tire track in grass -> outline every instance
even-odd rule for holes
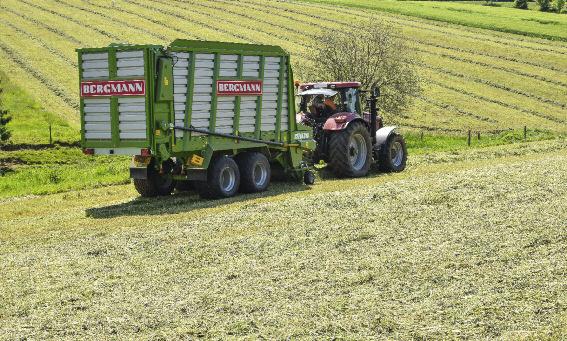
[[[556,53],[558,54],[567,55],[567,51],[562,51],[541,47],[533,47],[510,43],[514,41],[525,42],[531,44],[546,45],[551,41],[535,37],[528,37],[497,31],[461,25],[445,22],[434,21],[426,19],[419,19],[414,17],[401,14],[394,14],[383,11],[377,11],[382,15],[401,22],[405,25],[418,29],[422,29],[465,38],[473,39],[481,41],[488,41],[504,45],[544,52]],[[361,10],[357,10],[350,7],[340,6],[336,5],[332,8],[326,5],[320,5],[312,3],[308,3],[295,1],[289,1],[288,3],[301,7],[308,7],[327,10],[336,10],[336,7],[340,7],[342,13],[350,14],[354,16],[368,19],[374,17],[371,15],[367,15]],[[467,32],[472,35],[460,34],[423,26],[426,25],[452,30],[458,27],[459,31]],[[490,35],[486,34],[482,38],[478,36],[480,32],[490,31]],[[556,48],[566,50],[567,46],[563,45]],[[489,35],[499,36],[499,39],[492,39]],[[411,25],[406,22],[416,23],[416,25]],[[552,41],[557,44],[561,41]],[[304,12],[303,15],[309,15]],[[537,39],[542,41],[535,41]]]
[[[422,100],[422,101],[439,108],[446,110],[450,110],[464,116],[470,117],[480,121],[487,122],[495,124],[499,124],[499,121],[467,111],[459,108],[451,104],[445,103],[446,102],[437,101],[422,95],[416,97]]]
[[[41,27],[77,45],[81,45],[82,41],[79,40],[74,37],[69,35],[66,33],[44,23],[34,18],[31,18],[23,14],[19,13],[15,11],[10,8],[3,6],[0,3],[0,8],[7,12],[8,12],[25,20],[30,22],[39,27]]]
[[[99,16],[105,19],[122,25],[129,28],[133,28],[138,31],[146,34],[155,38],[167,41],[170,39],[165,36],[151,31],[144,28],[134,27],[132,23],[124,21],[120,19],[115,18],[105,14],[99,11],[94,10],[80,7],[70,3],[60,0],[52,0],[58,3],[90,14]]]
[[[74,61],[62,54],[60,50],[55,49],[47,43],[38,37],[33,35],[26,31],[7,21],[2,21],[0,24],[3,24],[9,27],[15,31],[21,34],[26,36],[35,42],[43,48],[48,51],[52,54],[60,59],[65,62],[76,68],[78,64]]]
[[[486,97],[474,94],[470,92],[466,92],[466,94],[474,98],[479,99],[483,99],[490,102],[512,109],[520,111],[524,113],[531,114],[538,117],[550,120],[555,122],[562,123],[564,122],[552,116],[545,115],[545,114],[534,111],[528,109],[524,109],[514,105],[508,104],[504,102],[489,99]],[[210,9],[232,13],[232,14],[241,16],[248,19],[254,20],[279,28],[283,29],[287,29],[295,33],[302,33],[311,37],[315,37],[315,35],[292,28],[288,28],[282,25],[277,24],[273,23],[260,19],[256,19],[252,16],[243,14],[223,8],[202,4],[204,3],[198,3],[199,6],[205,7]],[[443,88],[450,90],[455,90],[450,86],[439,83],[435,84]],[[424,67],[428,67],[426,65],[422,64],[418,66]],[[173,0],[177,2],[181,2],[183,1],[177,0]],[[185,6],[184,9],[191,10]],[[257,10],[265,13],[267,12],[260,10]],[[228,3],[225,1],[221,1],[219,2]],[[434,68],[430,68],[428,69],[435,70]],[[293,43],[302,44],[297,42],[296,42]],[[484,83],[480,84],[488,85]],[[424,50],[424,52],[428,52]],[[469,113],[473,115],[475,114]],[[267,32],[264,33],[268,34]],[[480,115],[477,116],[481,117]]]
[[[424,52],[429,54],[433,54],[442,57],[478,65],[487,68],[499,70],[517,75],[519,75],[539,80],[548,83],[565,87],[567,87],[567,83],[558,80],[550,79],[544,76],[521,71],[516,69],[502,66],[498,66],[468,58],[456,56],[444,53],[429,51],[421,49],[420,52]],[[396,37],[406,39],[416,43],[438,48],[440,48],[462,52],[462,50],[437,44],[427,43],[410,37],[402,36],[398,36]],[[351,23],[331,18],[327,18],[314,14],[311,17],[324,21],[332,22],[339,25],[347,26]],[[264,10],[263,8],[270,7],[275,9],[274,6],[265,5],[253,9],[269,14],[273,14],[272,12]],[[278,14],[280,16],[303,24],[303,22],[296,18],[295,17]],[[498,56],[486,55],[487,57],[499,59],[501,58]],[[482,55],[476,51],[468,53],[472,53]],[[536,65],[536,67],[543,67],[540,65]],[[228,3],[225,0],[224,3]],[[550,69],[547,66],[546,69]],[[223,2],[222,0],[218,2]]]
[[[25,58],[24,58],[11,48],[0,41],[0,48],[8,57],[13,63],[17,65],[31,75],[41,83],[45,85],[47,89],[51,91],[56,96],[63,100],[63,102],[71,107],[76,110],[80,109],[79,108],[79,104],[76,99],[68,96],[67,91],[56,85],[47,77],[27,63]]]
[[[53,15],[58,16],[66,20],[74,23],[80,26],[87,28],[96,32],[108,38],[120,41],[124,39],[112,33],[94,26],[86,23],[87,22],[81,21],[76,19],[48,8],[45,8],[39,5],[30,3],[25,0],[19,0],[29,6]]]

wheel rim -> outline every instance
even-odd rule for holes
[[[390,151],[390,155],[392,164],[395,167],[400,167],[402,163],[403,157],[403,148],[400,142],[396,141],[392,143]]]
[[[236,175],[234,170],[230,167],[225,167],[221,172],[220,179],[220,183],[223,191],[226,192],[231,192],[233,189],[235,185],[236,181]]]
[[[253,170],[253,176],[255,185],[259,187],[263,186],[265,184],[267,177],[267,170],[265,166],[261,163],[256,163]]]
[[[361,170],[364,166],[366,162],[367,154],[367,149],[366,142],[364,138],[361,134],[356,134],[351,137],[349,148],[349,159],[352,167],[356,170]]]

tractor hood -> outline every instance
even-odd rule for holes
[[[314,88],[316,89],[311,89],[303,91],[299,93],[298,92],[298,96],[315,95],[323,95],[327,97],[331,97],[336,95],[338,92],[334,90],[330,89],[320,88]]]

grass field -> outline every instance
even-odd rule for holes
[[[427,1],[383,0],[301,0],[303,1],[353,7],[383,11],[469,26],[544,38],[556,40],[567,41],[567,17],[562,15],[553,15],[556,13],[524,11],[511,8],[513,2],[505,3],[494,2],[494,6],[477,6],[485,1]],[[530,7],[535,6],[531,2]]]
[[[314,34],[322,30],[329,32],[344,29],[353,21],[367,20],[376,14],[400,29],[422,58],[408,62],[417,64],[426,83],[424,93],[403,117],[387,117],[388,121],[410,128],[447,132],[471,129],[486,132],[526,126],[532,129],[541,129],[559,133],[567,132],[567,43],[524,36],[401,15],[355,7],[338,10],[328,3],[285,2],[253,0],[233,1],[178,1],[168,2],[157,0],[143,2],[117,1],[86,2],[77,0],[51,0],[40,2],[25,0],[5,0],[0,5],[0,24],[3,34],[0,44],[0,65],[14,82],[36,97],[46,111],[56,113],[77,130],[78,124],[77,70],[75,48],[87,46],[103,46],[113,42],[148,43],[166,44],[175,38],[184,38],[268,43],[281,45],[291,52],[296,66],[305,62],[305,51],[311,47]],[[529,11],[521,15],[538,20],[540,13]],[[561,22],[556,31],[561,35],[564,16],[553,16]],[[532,21],[523,22],[515,26],[530,28]],[[483,10],[511,10],[474,6]],[[466,13],[455,12],[458,16],[469,17]],[[401,6],[415,6],[404,2]],[[376,6],[387,2],[378,1]]]
[[[352,180],[327,180],[310,187],[287,183],[274,184],[269,192],[218,201],[199,201],[195,196],[179,194],[159,200],[139,199],[130,185],[111,187],[35,197],[4,199],[0,206],[0,339],[66,339],[89,338],[119,339],[240,338],[448,339],[459,338],[490,339],[565,339],[567,327],[567,212],[564,208],[567,195],[567,148],[564,139],[412,157],[407,172]]]

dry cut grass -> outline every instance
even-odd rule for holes
[[[353,180],[324,180],[310,188],[292,184],[275,184],[268,193],[215,201],[203,201],[190,194],[155,200],[139,200],[130,186],[119,186],[45,196],[7,199],[0,206],[0,338],[65,339],[88,338],[125,339],[205,337],[210,338],[294,338],[397,339],[502,338],[565,339],[567,327],[567,186],[567,147],[561,140],[460,152],[414,157],[408,172]]]

